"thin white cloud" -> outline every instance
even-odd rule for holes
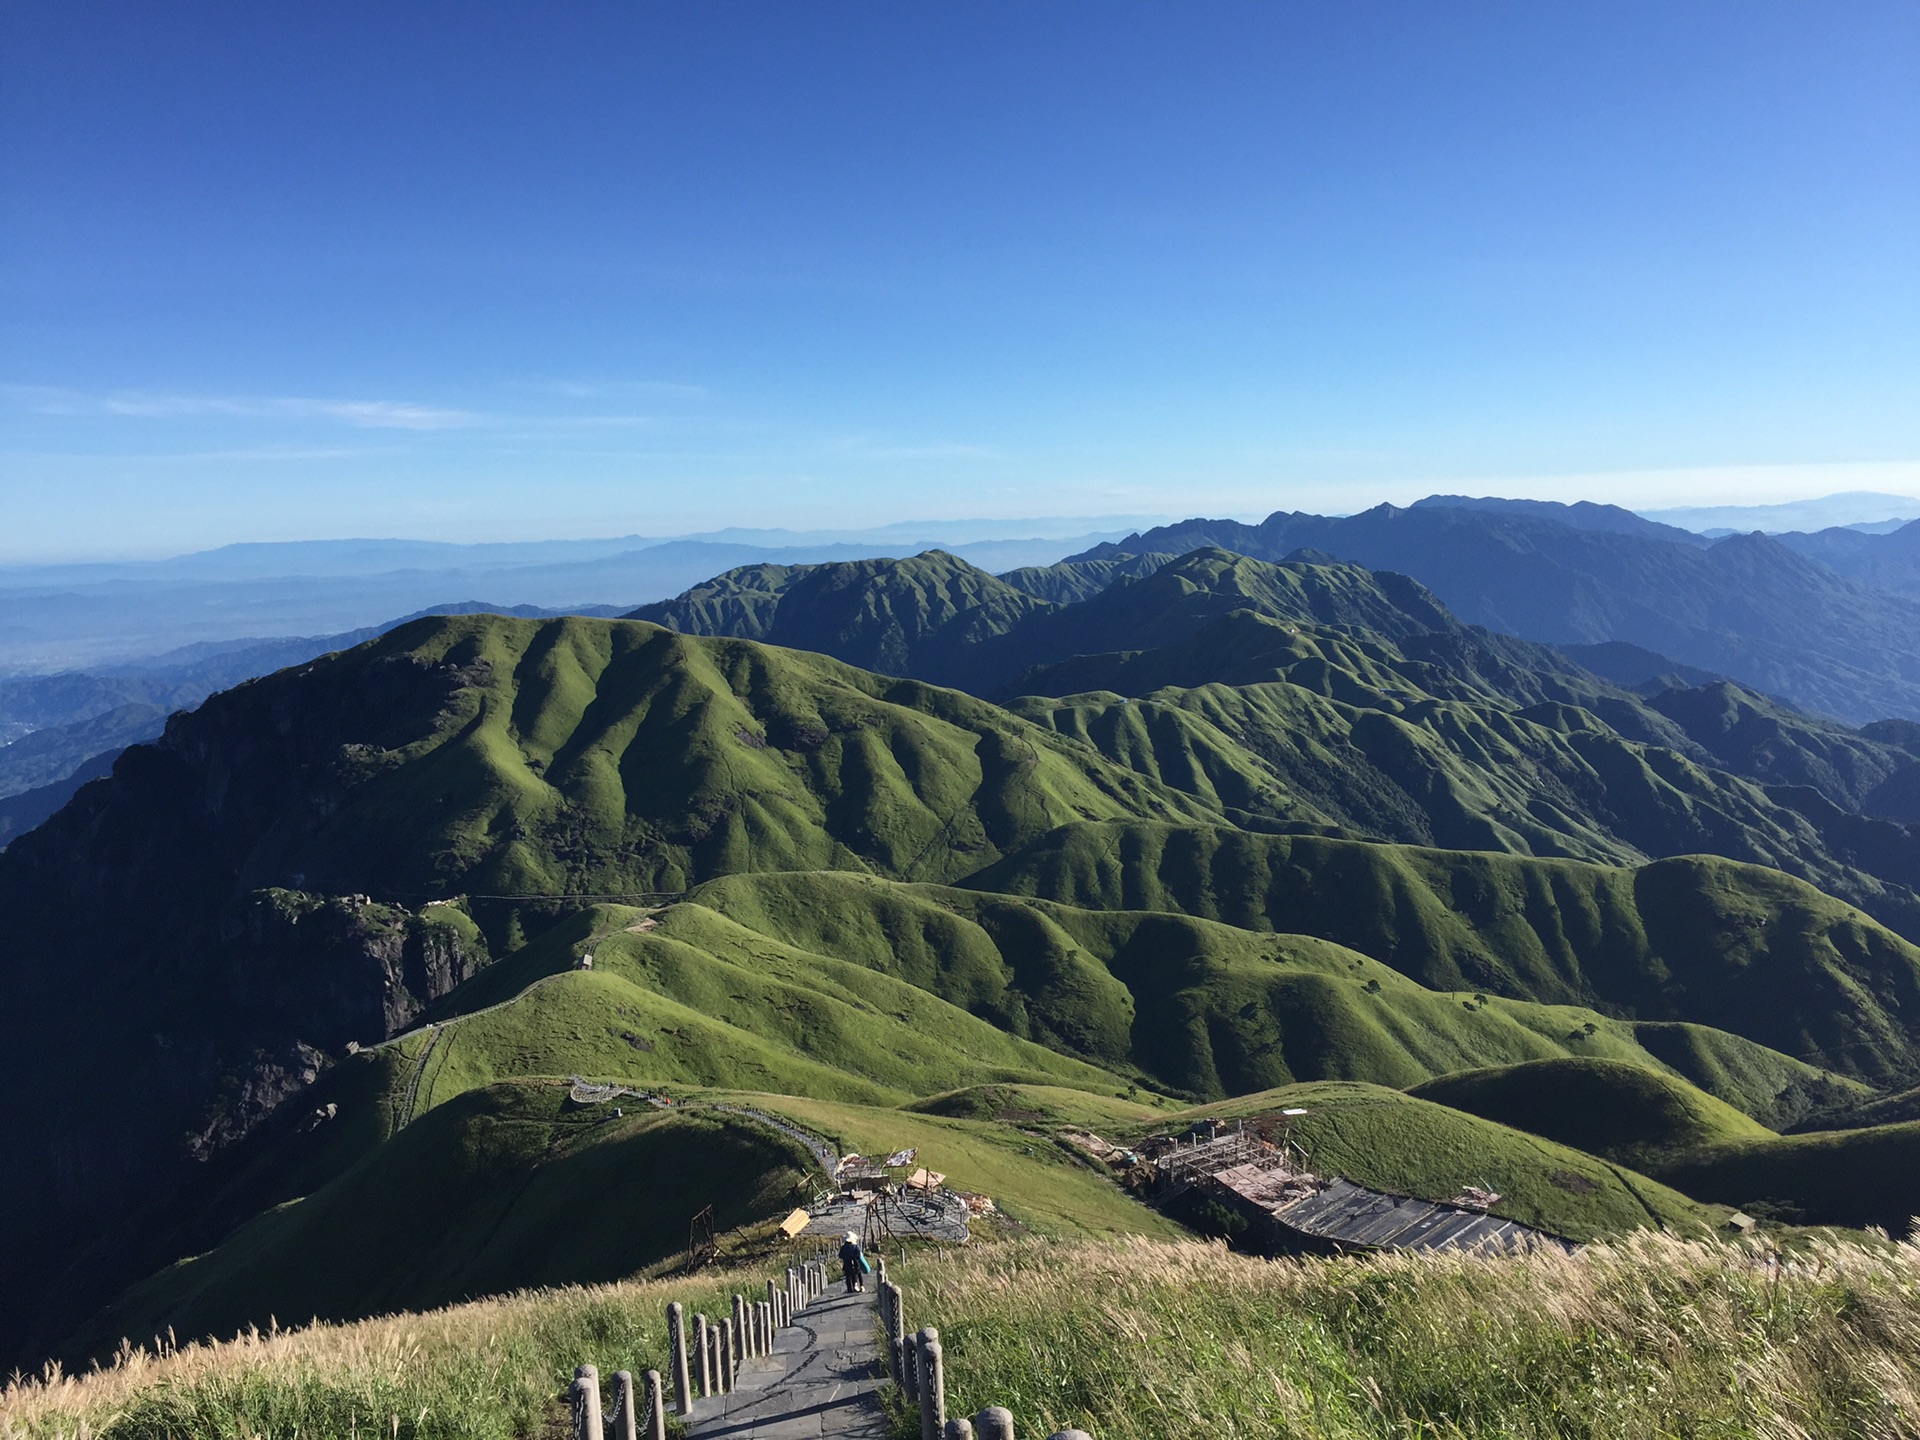
[[[487,418],[474,412],[386,399],[339,399],[299,396],[208,394],[125,391],[96,395],[44,386],[6,386],[6,395],[25,408],[45,415],[106,416],[151,419],[220,417],[242,419],[319,420],[356,428],[426,431],[468,428],[487,423]]]

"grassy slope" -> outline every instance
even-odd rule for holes
[[[1552,1003],[1596,1005],[1643,1021],[1708,1024],[1820,1067],[1885,1087],[1920,1070],[1920,950],[1860,913],[1781,873],[1706,857],[1681,857],[1630,869],[1554,861],[1140,823],[1073,825],[969,881],[969,888],[1036,896],[1093,909],[1163,909],[1254,929],[1318,935],[1377,958],[1433,989],[1485,991]],[[1783,1094],[1725,1098],[1779,1125],[1842,1096],[1816,1074],[1803,1071]]]
[[[424,1110],[474,1085],[513,1075],[568,1074],[781,1092],[882,1104],[967,1083],[1033,1079],[1110,1090],[1122,1082],[1103,1070],[1014,1036],[907,982],[823,953],[810,952],[742,927],[701,904],[685,903],[657,912],[657,919],[623,907],[599,907],[480,976],[472,998],[464,989],[451,998],[422,1075],[417,1109]],[[461,1018],[462,1011],[495,1005],[502,990],[518,993],[505,1007]],[[573,955],[591,946],[593,970],[572,969]],[[418,1056],[430,1038],[420,1034],[403,1043]]]
[[[1206,1416],[1209,1433],[1236,1440],[1300,1433],[1336,1440],[1400,1440],[1420,1432],[1462,1437],[1616,1437],[1907,1434],[1920,1418],[1920,1325],[1911,1255],[1848,1245],[1825,1248],[1820,1266],[1764,1267],[1743,1249],[1648,1238],[1571,1257],[1360,1257],[1329,1263],[1271,1264],[1195,1243],[1040,1241],[916,1259],[890,1268],[904,1284],[908,1324],[940,1327],[951,1413],[1007,1404],[1023,1434],[1076,1425],[1109,1440],[1162,1440],[1169,1413]],[[524,1294],[439,1311],[261,1336],[169,1354],[140,1353],[104,1371],[45,1384],[28,1381],[0,1395],[0,1432],[30,1440],[79,1434],[336,1436],[377,1431],[400,1440],[517,1440],[566,1428],[562,1395],[578,1362],[613,1371],[664,1370],[662,1310],[669,1300],[715,1315],[730,1291],[759,1292],[765,1267],[698,1277]]]
[[[943,1344],[950,1413],[1007,1405],[1025,1434],[1075,1427],[1107,1440],[1161,1440],[1204,1416],[1207,1435],[1242,1440],[1288,1435],[1330,1440],[1403,1440],[1408,1436],[1657,1439],[1670,1436],[1907,1435],[1920,1420],[1920,1303],[1911,1251],[1889,1257],[1857,1246],[1830,1250],[1821,1266],[1772,1271],[1743,1250],[1648,1238],[1615,1250],[1509,1261],[1405,1255],[1302,1264],[1264,1263],[1201,1245],[1030,1245],[915,1261],[899,1268],[910,1325],[936,1325]]]
[[[677,597],[632,611],[630,618],[654,622],[688,634],[741,637],[818,651],[881,674],[914,675],[949,684],[968,666],[979,642],[1013,629],[1030,616],[1053,609],[1053,603],[937,549],[904,559],[878,559],[789,567],[758,565],[727,572]]]
[[[767,1127],[714,1115],[572,1109],[563,1084],[504,1084],[472,1092],[422,1119],[315,1194],[260,1215],[211,1253],[170,1267],[134,1288],[92,1326],[91,1342],[110,1345],[120,1335],[225,1333],[275,1314],[287,1320],[353,1318],[392,1309],[422,1309],[475,1295],[539,1284],[607,1280],[626,1275],[685,1246],[688,1217],[711,1201],[720,1229],[771,1215],[802,1192],[810,1163],[803,1149]]]
[[[1305,1107],[1309,1113],[1294,1122],[1291,1134],[1316,1170],[1391,1192],[1445,1201],[1470,1185],[1490,1189],[1503,1196],[1492,1212],[1572,1239],[1585,1240],[1655,1224],[1690,1231],[1710,1229],[1718,1216],[1679,1191],[1624,1167],[1571,1147],[1382,1087],[1338,1083],[1290,1087],[1220,1103],[1191,1113],[1238,1119],[1274,1115],[1286,1107]]]
[[[1057,1235],[1175,1235],[1179,1227],[1125,1195],[1110,1179],[1072,1157],[1041,1134],[1014,1123],[959,1119],[907,1110],[859,1107],[801,1097],[748,1097],[756,1106],[833,1140],[843,1152],[873,1154],[917,1146],[921,1163],[946,1175],[949,1186],[990,1195],[1009,1217],[1038,1232]]]
[[[1878,1226],[1895,1234],[1906,1234],[1920,1213],[1920,1120],[1862,1129],[1812,1133],[1734,1142],[1712,1147],[1662,1167],[1663,1178],[1701,1198],[1739,1206],[1789,1221],[1855,1226]]]
[[[1622,863],[1696,851],[1780,868],[1862,906],[1905,933],[1920,934],[1920,846],[1898,829],[1841,813],[1814,794],[1765,788],[1716,767],[1711,755],[1639,701],[1548,672],[1413,659],[1384,637],[1317,628],[1238,611],[1179,644],[1135,655],[1090,656],[1026,677],[1025,685],[1053,697],[1011,701],[1014,712],[1087,741],[1109,757],[1176,783],[1194,773],[1247,815],[1293,824],[1316,818],[1358,838]],[[1453,647],[1471,655],[1476,642],[1465,636]]]
[[[1642,1067],[1601,1060],[1570,1059],[1540,1061],[1448,1075],[1412,1088],[1413,1096],[1486,1118],[1655,1174],[1660,1164],[1709,1146],[1777,1138],[1762,1125],[1681,1079]]]
[[[682,1091],[682,1104],[664,1113],[637,1101],[581,1109],[568,1104],[562,1081],[522,1080],[468,1090],[417,1120],[314,1194],[268,1210],[204,1255],[172,1265],[138,1285],[85,1327],[74,1347],[95,1352],[125,1335],[223,1333],[270,1317],[344,1319],[391,1309],[421,1309],[471,1296],[544,1284],[589,1283],[623,1277],[685,1247],[688,1218],[711,1202],[721,1231],[769,1216],[801,1201],[820,1174],[802,1148],[772,1129],[707,1104],[748,1106],[784,1118],[851,1151],[874,1153],[912,1146],[954,1186],[991,1194],[1011,1219],[1043,1234],[1173,1236],[1179,1227],[1126,1196],[1107,1178],[1041,1136],[1004,1123],[961,1120],[833,1100],[722,1091]],[[1077,1095],[1036,1086],[1041,1094]]]
[[[1414,1095],[1635,1167],[1704,1200],[1754,1208],[1780,1218],[1903,1232],[1920,1209],[1920,1123],[1884,1124],[1871,1128],[1780,1137],[1682,1081],[1633,1066],[1587,1061],[1546,1061],[1444,1077],[1415,1088]]]
[[[1311,937],[1259,933],[1189,917],[1144,911],[1098,911],[933,886],[902,886],[857,876],[765,874],[714,881],[695,893],[701,910],[723,911],[738,926],[800,950],[838,957],[894,975],[1002,1026],[1166,1090],[1200,1099],[1247,1092],[1304,1079],[1356,1079],[1400,1087],[1452,1071],[1549,1056],[1600,1056],[1662,1069],[1632,1024],[1583,1008],[1429,990],[1380,961]],[[661,934],[678,931],[678,907],[665,913]],[[1720,1043],[1738,1052],[1758,1049],[1726,1035]],[[1780,1070],[1804,1068],[1772,1055]]]
[[[755,869],[849,869],[933,879],[965,873],[1065,819],[1128,814],[1207,815],[1207,807],[1102,759],[1088,749],[965,695],[861,671],[825,657],[733,640],[691,638],[638,622],[468,616],[424,618],[352,650],[227,691],[181,721],[163,753],[138,752],[91,812],[66,826],[102,826],[114,843],[161,848],[208,841],[245,885],[286,884],[297,873],[311,890],[548,893],[680,890],[706,876]],[[210,778],[216,768],[231,802],[217,837],[188,834],[177,800]],[[22,882],[42,849],[76,841],[57,821],[30,845],[9,847],[1,876]],[[301,785],[322,786],[328,803],[312,805]]]

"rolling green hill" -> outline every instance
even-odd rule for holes
[[[1641,1022],[1690,1022],[1728,1031],[1816,1067],[1880,1086],[1900,1084],[1920,1063],[1920,950],[1860,913],[1781,873],[1706,857],[1674,858],[1631,868],[1199,828],[1128,822],[1072,825],[968,880],[968,889],[1041,897],[1089,909],[1161,909],[1251,929],[1319,936],[1373,957],[1433,990],[1473,990],[1554,1004],[1590,1005]],[[1781,1125],[1839,1097],[1814,1075],[1786,1086],[1770,1119]]]
[[[937,549],[902,560],[870,560],[799,566],[755,565],[727,572],[671,600],[641,607],[626,617],[659,624],[689,635],[739,637],[821,652],[879,673],[933,679],[946,683],[971,670],[981,642],[1013,629],[1030,616],[1054,608],[1052,598],[1040,598],[1032,587],[1014,585]],[[1060,577],[1060,588],[1074,589],[1091,584],[1102,571],[1115,576],[1139,567],[1100,561]]]
[[[1472,1185],[1501,1195],[1491,1212],[1578,1241],[1654,1225],[1697,1234],[1712,1229],[1721,1217],[1679,1191],[1606,1159],[1475,1116],[1392,1090],[1361,1084],[1301,1085],[1239,1098],[1189,1113],[1232,1119],[1271,1116],[1288,1107],[1308,1112],[1290,1123],[1289,1134],[1318,1173],[1343,1176],[1379,1190],[1437,1200],[1450,1200]]]
[[[114,776],[0,855],[0,964],[14,1021],[0,1056],[0,1083],[19,1101],[0,1116],[0,1139],[20,1161],[0,1178],[0,1228],[40,1222],[85,1226],[135,1196],[178,1183],[182,1133],[222,1144],[315,1076],[348,1042],[372,1043],[400,1030],[427,1004],[554,915],[542,895],[682,890],[709,876],[759,868],[835,868],[928,879],[959,877],[1068,819],[1109,815],[1210,815],[1208,807],[975,698],[745,641],[693,639],[632,621],[425,618],[356,649],[238,687],[175,719],[160,744],[128,751]],[[65,1080],[72,1074],[114,1074],[129,1098],[105,1109]],[[422,901],[463,891],[525,899],[480,900],[451,932],[453,907],[416,911]]]
[[[1711,1147],[1661,1168],[1664,1179],[1701,1199],[1735,1205],[1758,1215],[1789,1222],[1879,1227],[1903,1235],[1920,1215],[1920,1122],[1909,1121],[1860,1129],[1790,1135]]]
[[[703,912],[721,911],[746,934],[884,970],[1005,1028],[1168,1092],[1209,1099],[1307,1079],[1351,1079],[1398,1087],[1459,1070],[1559,1056],[1609,1057],[1665,1071],[1667,1063],[1639,1039],[1642,1027],[1575,1004],[1500,997],[1466,984],[1432,988],[1356,950],[1298,934],[1267,934],[1170,913],[1061,905],[930,886],[899,886],[853,876],[767,874],[715,880],[663,915],[656,937],[688,934],[697,918],[701,944],[746,943],[708,924]],[[1731,1103],[1771,1115],[1801,1087],[1811,1094],[1858,1094],[1856,1088],[1729,1033],[1701,1042],[1747,1061],[1709,1078]]]
[[[1005,584],[947,557],[728,576],[676,612],[680,621],[830,643],[883,664],[1061,681],[1095,676],[1102,688],[992,701],[747,638],[692,636],[638,621],[439,616],[212,698],[0,856],[1,1024],[0,1287],[95,1308],[147,1275],[104,1324],[218,1324],[267,1304],[342,1314],[644,1264],[706,1185],[759,1215],[786,1193],[783,1151],[703,1110],[585,1129],[550,1084],[571,1075],[694,1096],[742,1095],[859,1149],[921,1135],[951,1175],[1060,1234],[1162,1225],[1048,1138],[1061,1122],[1140,1131],[1179,1107],[1311,1084],[1314,1143],[1341,1174],[1414,1194],[1485,1183],[1561,1234],[1700,1220],[1698,1208],[1619,1167],[1626,1156],[1694,1195],[1818,1218],[1886,1213],[1897,1186],[1863,1208],[1810,1179],[1819,1162],[1896,1164],[1904,1141],[1886,1129],[1789,1144],[1765,1133],[1920,1079],[1920,951],[1843,899],[1898,913],[1911,897],[1863,872],[1878,821],[1822,815],[1824,790],[1871,778],[1838,739],[1823,773],[1790,769],[1813,740],[1676,718],[1540,649],[1462,627],[1413,582],[1304,557],[1280,566],[1211,553]],[[1397,1092],[1499,1068],[1582,1094],[1590,1157]],[[620,1188],[690,1150],[714,1156],[685,1192],[664,1189],[622,1249],[584,1235],[541,1258],[544,1218]],[[44,1307],[0,1319],[6,1349],[75,1332],[81,1316]],[[339,1247],[364,1224],[368,1260],[408,1252],[384,1291]],[[1710,765],[1708,740],[1775,769],[1771,789]]]
[[[1101,575],[1099,587],[1065,605],[1014,606],[1008,585],[938,552],[901,561],[733,572],[649,612],[681,629],[792,641],[851,660],[1007,698],[1013,712],[1090,743],[1108,757],[1213,802],[1234,823],[1390,841],[1626,863],[1703,852],[1787,870],[1920,939],[1920,836],[1853,812],[1916,763],[1903,750],[1724,683],[1671,689],[1650,700],[1577,667],[1555,650],[1464,625],[1413,580],[1304,553],[1277,564],[1202,548],[1131,575]],[[1075,566],[1129,567],[1134,556],[1075,562]],[[1022,583],[1045,590],[1037,571]]]
[[[141,1283],[87,1325],[81,1349],[110,1348],[120,1336],[227,1334],[272,1314],[292,1323],[312,1317],[347,1319],[401,1309],[420,1309],[533,1285],[615,1280],[686,1247],[688,1217],[712,1201],[720,1230],[772,1215],[803,1195],[812,1165],[805,1148],[773,1129],[722,1113],[581,1109],[568,1105],[565,1083],[523,1082],[476,1089],[417,1121],[315,1193],[265,1212],[206,1255],[181,1261]]]
[[[1647,1067],[1604,1060],[1580,1058],[1529,1062],[1513,1066],[1455,1073],[1411,1088],[1409,1094],[1568,1145],[1655,1174],[1661,1164],[1711,1146],[1776,1138],[1766,1127],[1687,1082]]]
[[[1774,1219],[1904,1231],[1920,1210],[1920,1122],[1781,1137],[1683,1081],[1631,1065],[1592,1061],[1543,1061],[1449,1076],[1413,1088],[1413,1094],[1637,1169],[1702,1200],[1734,1205]]]

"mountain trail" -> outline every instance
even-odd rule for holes
[[[847,1440],[887,1440],[892,1431],[877,1395],[886,1373],[877,1348],[874,1291],[845,1295],[836,1281],[823,1297],[795,1315],[793,1324],[776,1334],[772,1354],[742,1362],[734,1391],[698,1401],[686,1430],[692,1440],[820,1440],[824,1437],[843,1437]]]

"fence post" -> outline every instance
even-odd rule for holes
[[[597,1369],[590,1364],[577,1367],[570,1394],[573,1440],[603,1440],[601,1401]]]
[[[751,1340],[745,1324],[745,1304],[742,1296],[737,1293],[731,1298],[731,1315],[734,1335],[739,1358],[743,1360],[751,1356]]]
[[[684,1419],[692,1415],[693,1403],[683,1306],[678,1302],[671,1302],[667,1308],[669,1327],[670,1351],[677,1413]]]
[[[942,1355],[937,1329],[926,1326],[918,1333],[921,1428],[921,1440],[943,1440],[945,1417]]]
[[[612,1399],[614,1440],[637,1440],[633,1378],[630,1371],[620,1369],[613,1377]]]
[[[644,1377],[646,1393],[645,1440],[666,1440],[664,1386],[659,1371],[648,1370]]]
[[[891,1282],[883,1282],[880,1287],[881,1308],[888,1349],[887,1360],[892,1379],[904,1388],[902,1351],[905,1337],[900,1288]]]
[[[734,1323],[730,1315],[720,1320],[720,1358],[725,1391],[730,1393],[736,1388],[737,1372]]]
[[[974,1429],[970,1421],[964,1418],[956,1417],[947,1420],[944,1429],[945,1440],[975,1440]]]
[[[984,1409],[974,1417],[975,1440],[1014,1440],[1014,1421],[1011,1411],[1004,1407],[995,1406]]]
[[[1087,1432],[1077,1429],[1069,1429],[1055,1432],[1048,1440],[1093,1440]]]
[[[694,1316],[693,1355],[694,1378],[699,1398],[708,1398],[712,1393],[712,1378],[708,1319],[703,1313]]]

